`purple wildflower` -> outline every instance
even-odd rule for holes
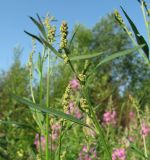
[[[82,117],[81,111],[79,109],[75,104],[74,102],[70,102],[68,107],[68,111],[65,113],[70,114],[74,116],[79,119],[80,118]]]
[[[106,111],[103,115],[103,123],[109,125],[110,124],[114,124],[112,125],[116,124],[116,111]]]
[[[53,140],[57,140],[60,134],[61,125],[58,123],[56,123],[52,125],[52,138]]]
[[[80,151],[78,160],[96,160],[97,159],[97,155],[96,151],[94,147],[89,148],[85,145],[84,145],[81,151]]]
[[[150,133],[150,127],[144,123],[142,123],[141,131],[141,135],[145,137],[149,135]]]
[[[126,152],[124,148],[118,148],[120,149],[115,149],[112,154],[112,160],[125,160],[126,158]]]
[[[41,147],[44,152],[46,145],[46,141],[44,136],[39,137],[39,134],[36,134],[34,142],[34,144],[38,150],[40,147],[40,142],[41,140]],[[39,140],[40,137],[40,141]]]
[[[70,85],[72,90],[75,91],[80,89],[80,85],[79,81],[75,78],[70,81]]]

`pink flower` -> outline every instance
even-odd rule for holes
[[[131,143],[132,142],[134,141],[134,137],[133,136],[129,136],[128,139]]]
[[[70,85],[72,90],[75,91],[80,89],[80,85],[79,81],[75,78],[76,79],[72,79],[70,82]]]
[[[57,123],[56,123],[52,125],[52,139],[54,140],[58,139],[58,138],[60,134],[61,125]]]
[[[124,148],[118,148],[120,149],[115,149],[112,154],[112,160],[125,160],[126,158],[126,152]]]
[[[129,115],[131,119],[134,118],[135,114],[132,110],[130,113],[129,111]]]
[[[144,123],[142,123],[141,134],[142,135],[145,137],[149,135],[150,133],[150,127]]]
[[[40,144],[42,149],[44,152],[46,148],[46,140],[44,136],[38,137],[41,135],[37,134],[36,134],[34,142],[34,144],[37,150],[41,149],[40,148]],[[58,147],[54,144],[52,144],[52,150],[56,150],[56,147]],[[49,149],[50,147],[50,142],[49,143]],[[49,135],[49,139],[50,141],[50,136]],[[40,139],[39,140],[39,138],[40,138]]]
[[[76,107],[74,110],[74,114],[76,118],[80,119],[82,116],[81,112],[80,112],[79,108]]]
[[[36,134],[34,144],[38,150],[40,147],[40,142],[41,140],[41,145],[43,152],[45,149],[46,145],[46,141],[44,136],[39,137],[39,134]],[[39,138],[40,138],[40,139],[39,140]]]
[[[83,152],[87,152],[88,151],[87,146],[83,146],[82,150]]]
[[[96,160],[97,159],[97,155],[96,151],[94,147],[90,148],[89,148],[85,145],[84,145],[80,153],[79,152],[79,156],[78,160]]]
[[[74,109],[75,105],[73,102],[70,102],[68,108],[68,114],[73,114],[74,113]]]
[[[116,111],[106,111],[103,115],[103,123],[108,125],[109,124],[116,124]]]
[[[81,112],[77,106],[76,107],[74,102],[70,102],[68,106],[68,111],[65,113],[70,114],[74,116],[79,119],[82,117],[82,113]]]
[[[131,111],[129,113],[129,120],[132,122],[136,123],[136,118],[135,120],[136,116],[135,118],[135,112]]]

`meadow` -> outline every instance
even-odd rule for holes
[[[130,15],[121,7],[122,13],[116,10],[102,18],[94,27],[90,29],[81,24],[75,25],[72,33],[68,33],[68,23],[64,20],[58,28],[56,18],[47,14],[44,18],[36,13],[35,17],[29,17],[29,22],[38,29],[37,33],[32,33],[32,30],[28,31],[24,31],[32,41],[32,48],[25,66],[21,64],[20,57],[22,50],[18,46],[14,50],[14,60],[12,65],[7,72],[1,72],[0,77],[0,160],[150,160],[150,93],[149,89],[150,79],[150,63],[149,59],[150,31],[150,11],[147,4],[144,0],[138,0],[139,5],[143,16],[143,25],[147,33],[146,37],[140,34]]]

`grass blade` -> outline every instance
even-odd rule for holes
[[[142,46],[137,46],[131,49],[129,49],[115,53],[110,56],[109,56],[101,61],[96,67],[96,69],[103,64],[113,60],[114,59],[122,56],[126,56],[125,55],[133,53],[135,51],[136,51],[144,46],[145,45],[140,45]]]
[[[19,122],[13,121],[6,121],[0,120],[0,124],[13,125],[11,126],[17,127],[24,128],[22,129],[27,128],[34,130],[33,131],[37,132],[36,129],[35,129],[31,126],[27,124]]]
[[[37,36],[26,31],[24,31],[24,32],[33,38],[37,40],[42,44],[43,44],[42,40],[38,37]]]
[[[145,157],[145,156],[142,151],[138,149],[133,145],[131,146],[131,150],[133,150],[133,152],[134,152],[145,159],[146,160],[150,160],[150,158],[149,157]]]
[[[71,48],[71,46],[74,38],[77,33],[78,29],[79,31],[80,25],[78,25],[70,41],[69,46],[69,51]]]
[[[40,38],[42,42],[43,43],[44,43],[46,47],[47,47],[55,54],[59,57],[62,58],[60,53],[50,44],[44,39],[40,36]]]
[[[81,55],[72,57],[70,55],[69,59],[72,61],[83,60],[93,58],[98,56],[104,53],[105,52],[98,52],[100,53],[89,54],[85,55]]]
[[[12,93],[12,97],[18,101],[19,102],[28,106],[29,107],[36,109],[44,113],[48,113],[48,114],[52,115],[68,120],[83,126],[90,128],[87,124],[83,123],[82,121],[70,115],[66,114],[63,112],[57,110],[53,108],[46,108],[46,105],[44,108],[42,105],[42,107],[38,104],[36,104],[32,102],[31,101],[21,97],[17,96],[13,94]]]
[[[147,44],[147,43],[144,38],[139,32],[135,25],[128,15],[122,7],[121,8],[128,21],[131,26],[132,29],[134,33],[138,44],[140,45],[145,44],[145,45],[142,49],[149,60],[149,48]]]
[[[41,32],[44,37],[46,38],[46,34],[45,29],[43,25],[39,16],[37,14],[38,20],[39,18],[40,23],[37,21],[32,17],[29,18],[32,20],[32,21],[38,28]]]

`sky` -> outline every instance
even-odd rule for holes
[[[74,25],[78,23],[84,24],[86,27],[91,28],[104,16],[108,13],[110,13],[116,9],[120,10],[120,5],[123,6],[137,26],[140,32],[145,35],[145,29],[143,23],[142,14],[141,16],[140,7],[137,0],[1,0],[0,3],[0,70],[7,70],[11,65],[13,61],[13,49],[18,45],[23,46],[23,53],[21,57],[21,60],[24,65],[27,60],[32,47],[31,38],[24,33],[24,29],[32,33],[37,33],[36,28],[30,20],[29,16],[35,17],[37,12],[40,16],[44,16],[48,13],[54,16],[58,20],[57,24],[60,25],[63,20],[67,21],[69,26],[70,30],[72,30]]]

